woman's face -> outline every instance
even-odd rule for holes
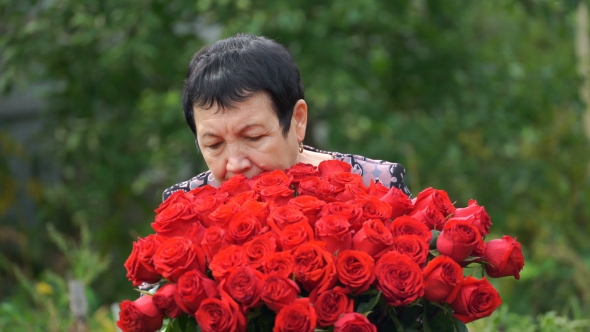
[[[299,100],[295,105],[290,129],[288,135],[284,137],[276,113],[272,110],[271,101],[266,93],[260,92],[243,102],[237,103],[236,108],[219,110],[217,104],[208,109],[194,107],[194,119],[196,127],[199,147],[209,168],[219,183],[224,182],[234,175],[242,174],[249,178],[262,172],[288,168],[299,161],[298,143],[304,139],[307,120],[307,107],[304,100]]]

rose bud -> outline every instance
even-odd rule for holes
[[[468,221],[457,219],[450,219],[445,225],[437,241],[437,248],[440,254],[448,256],[457,262],[461,262],[468,258],[474,249],[479,246],[482,241],[481,237],[477,228]]]
[[[175,318],[180,316],[184,312],[181,308],[176,302],[174,297],[177,290],[177,284],[165,284],[164,286],[158,289],[156,293],[152,297],[153,302],[155,306],[167,314],[171,318]]]
[[[265,275],[275,272],[282,276],[286,278],[290,278],[293,273],[293,260],[291,252],[287,251],[281,252],[275,252],[265,257],[263,265]]]
[[[332,202],[336,200],[333,197],[333,193],[334,189],[332,185],[328,181],[320,179],[315,177],[311,177],[300,182],[299,187],[299,195],[308,195],[313,196],[317,198],[326,202]]]
[[[406,235],[415,235],[422,238],[424,242],[428,244],[432,236],[430,229],[422,223],[409,216],[402,216],[397,218],[390,224],[389,228],[394,238],[399,236]]]
[[[377,219],[371,219],[364,222],[362,227],[354,236],[352,240],[352,250],[363,251],[376,258],[378,254],[393,244],[393,238],[390,231],[384,226],[381,220]]]
[[[414,209],[417,210],[425,208],[427,206],[431,205],[442,213],[445,218],[450,215],[455,213],[455,208],[448,195],[445,191],[432,188],[427,188],[418,194],[418,195],[413,201]]]
[[[334,188],[334,193],[336,194],[344,191],[346,185],[350,185],[361,188],[363,192],[366,191],[366,187],[364,186],[362,178],[360,175],[347,172],[335,172],[330,174],[325,178],[331,183]]]
[[[267,257],[276,251],[277,249],[276,239],[272,233],[266,233],[254,237],[243,245],[243,251],[244,255],[245,263],[251,267],[258,270],[262,270],[262,266],[266,257]]]
[[[261,198],[263,202],[272,203],[277,206],[282,206],[288,203],[289,200],[293,197],[294,191],[287,186],[274,186],[270,187],[266,187],[259,192]]]
[[[291,185],[292,178],[286,175],[283,171],[279,170],[275,170],[270,172],[262,173],[258,176],[251,179],[253,181],[252,188],[255,192],[260,192],[267,188],[279,186],[288,187]]]
[[[363,293],[368,289],[375,279],[374,264],[373,258],[365,252],[349,250],[345,250],[338,253],[338,257],[336,263],[336,268],[339,281],[356,295]]]
[[[349,291],[340,287],[336,287],[326,291],[318,295],[316,292],[311,292],[310,299],[316,312],[318,326],[324,327],[328,327],[334,324],[342,314],[354,311],[354,303],[352,299],[348,297]]]
[[[423,273],[419,266],[407,256],[394,252],[388,252],[381,257],[378,261],[375,268],[375,272],[377,284],[377,288],[382,294],[387,303],[393,306],[406,306],[424,294],[424,278]]]
[[[509,236],[503,236],[502,239],[497,239],[487,242],[484,257],[485,261],[487,261],[486,270],[487,274],[491,277],[496,278],[507,276],[514,276],[516,280],[520,279],[519,272],[523,269],[524,263],[524,259],[520,243],[517,242],[516,239]]]
[[[300,222],[308,222],[307,218],[304,215],[302,211],[292,205],[283,205],[285,206],[277,207],[271,209],[269,216],[267,220],[269,226],[278,236],[285,227],[285,226],[294,224]]]
[[[246,203],[253,202],[257,202],[260,197],[258,193],[255,192],[250,190],[251,191],[246,191],[239,194],[229,199],[226,204],[236,204],[240,206],[244,206]]]
[[[313,229],[315,223],[319,217],[318,214],[327,203],[313,196],[305,195],[301,195],[291,199],[288,204],[296,208],[301,211],[308,220],[308,222]]]
[[[363,217],[365,220],[372,219],[379,219],[385,223],[389,222],[390,218],[392,214],[392,207],[387,203],[375,197],[368,196],[367,198],[361,198],[357,199],[357,202],[363,211]]]
[[[351,202],[346,203],[342,202],[333,202],[325,205],[320,212],[318,217],[322,217],[330,215],[337,215],[342,216],[346,218],[350,224],[352,229],[356,231],[362,227],[363,217],[363,211],[358,205]]]
[[[219,206],[213,211],[209,214],[209,218],[214,224],[216,226],[226,230],[228,229],[230,221],[234,215],[241,211],[241,209],[239,205],[235,203],[228,203]]]
[[[486,211],[484,207],[477,204],[477,201],[473,200],[469,200],[468,207],[464,208],[457,208],[454,213],[453,218],[466,218],[473,217],[472,222],[478,229],[482,237],[486,236],[489,232],[490,227],[492,223],[489,216]]]
[[[259,303],[262,289],[262,282],[263,274],[250,267],[245,266],[243,267],[236,267],[231,270],[227,278],[220,283],[219,288],[224,290],[228,294],[235,300],[242,305],[242,308],[245,313],[250,308],[255,306]]]
[[[365,316],[359,313],[354,312],[350,312],[343,315],[334,323],[334,332],[377,332],[376,326],[369,321]]]
[[[362,184],[345,184],[343,190],[335,196],[335,200],[341,202],[346,202],[353,201],[361,197],[369,198],[371,196],[367,194],[367,188]]]
[[[401,235],[393,238],[393,242],[390,251],[397,252],[406,256],[410,258],[415,262],[422,268],[426,264],[429,252],[429,246],[422,237],[415,235]]]
[[[316,325],[317,317],[313,306],[311,306],[308,298],[300,298],[295,300],[292,304],[283,307],[278,313],[275,320],[275,325],[272,332],[314,332]]]
[[[413,207],[412,203],[409,197],[404,192],[399,189],[395,187],[391,187],[391,188],[380,200],[388,204],[392,208],[392,212],[390,218],[391,220],[395,220],[395,219],[412,211]]]
[[[208,298],[217,297],[219,296],[216,283],[212,280],[208,278],[198,271],[189,271],[179,278],[174,298],[179,307],[185,312],[192,316],[199,307],[202,301]]]
[[[495,309],[502,303],[499,293],[494,288],[485,277],[479,280],[468,275],[463,282],[454,301],[451,303],[451,307],[454,311],[453,315],[465,324],[481,318],[490,316]]]
[[[337,215],[329,215],[319,218],[315,225],[315,233],[318,240],[327,244],[326,248],[330,253],[334,253],[338,251],[346,250],[352,248],[352,235],[350,229],[350,225],[348,221],[345,217]]]
[[[221,299],[213,298],[204,299],[195,314],[196,321],[203,332],[242,332],[246,331],[247,321],[238,304],[228,295],[222,292]]]
[[[284,250],[290,250],[304,243],[310,242],[314,241],[314,231],[310,226],[308,222],[303,221],[293,224],[285,226],[281,233],[280,238],[282,245]]]
[[[189,192],[185,193],[186,197],[190,199],[193,203],[199,203],[206,197],[211,196],[215,196],[217,192],[217,189],[209,185],[203,185],[205,186],[198,187],[189,191]],[[178,191],[181,192],[183,191]],[[158,212],[160,211],[155,211]]]
[[[162,276],[157,272],[154,266],[153,257],[157,249],[167,238],[156,234],[152,234],[143,239],[139,238],[137,242],[133,242],[133,248],[130,255],[124,264],[127,271],[126,277],[133,283],[133,286],[138,286],[144,282],[151,283],[155,283],[161,280]]]
[[[270,309],[276,312],[280,311],[281,308],[294,302],[300,293],[300,288],[293,280],[282,275],[276,272],[272,272],[263,276],[262,280],[261,299]]]
[[[153,258],[156,271],[169,281],[176,282],[181,275],[188,271],[197,270],[204,273],[206,267],[204,254],[199,246],[192,243],[189,239],[180,237],[174,237],[166,240],[157,250]]]
[[[425,286],[424,298],[429,301],[436,302],[446,302],[451,303],[455,298],[464,279],[462,267],[448,256],[437,256],[429,262],[424,270]]]
[[[213,257],[213,260],[209,263],[209,268],[212,272],[214,278],[218,283],[225,278],[226,278],[229,272],[233,267],[242,266],[246,264],[247,262],[243,248],[239,246],[235,245],[231,245],[219,251],[219,253]]]
[[[426,225],[429,229],[438,231],[442,230],[447,220],[440,211],[431,206],[427,206],[419,210],[415,210],[409,215],[413,218]]]
[[[125,300],[120,303],[120,307],[119,320],[117,321],[117,325],[123,332],[132,331],[149,332],[158,330],[162,327],[164,315],[162,311],[157,308],[154,304],[151,296],[143,296],[134,301]]]
[[[319,287],[318,292],[324,291],[333,287],[337,280],[337,274],[333,254],[314,243],[306,243],[299,246],[292,251],[294,266],[293,268],[296,280],[307,290],[311,291]]]
[[[193,206],[196,212],[199,214],[201,223],[203,226],[207,228],[215,225],[215,221],[211,220],[210,216],[217,208],[223,204],[225,198],[223,196],[228,195],[225,192],[225,195],[219,196],[218,195],[212,196],[205,196],[197,202],[193,202]]]
[[[348,172],[350,173],[352,168],[350,164],[339,160],[326,160],[321,162],[318,166],[318,170],[321,177],[326,177],[330,174],[336,172]]]

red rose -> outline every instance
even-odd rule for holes
[[[314,243],[306,243],[295,248],[292,252],[294,264],[294,273],[297,281],[301,283],[306,290],[311,291],[317,288],[319,292],[329,289],[335,285],[337,278],[334,257],[331,253]]]
[[[391,233],[383,224],[381,220],[377,219],[371,219],[364,222],[362,227],[354,236],[352,240],[352,249],[366,252],[373,257],[375,257],[381,252],[393,243],[393,238]]]
[[[224,202],[225,198],[217,195],[213,195],[211,196],[205,196],[201,199],[197,201],[193,204],[195,211],[200,215],[201,223],[207,228],[215,225],[214,221],[209,218],[210,214],[218,208]]]
[[[292,303],[295,301],[300,293],[300,287],[291,279],[277,273],[272,272],[263,276],[262,282],[261,299],[268,307],[270,309],[278,313],[283,307]]]
[[[158,214],[172,205],[180,203],[181,204],[187,204],[191,202],[192,202],[192,196],[187,196],[184,191],[180,190],[173,192],[167,199],[160,204],[158,208],[153,211],[157,214]]]
[[[424,277],[422,271],[418,265],[408,257],[395,252],[388,252],[381,257],[377,262],[375,269],[375,273],[377,282],[377,289],[381,291],[386,302],[392,306],[404,306],[409,304],[424,294]]]
[[[263,190],[270,187],[289,187],[291,183],[292,179],[288,176],[281,170],[277,170],[270,172],[262,173],[258,176],[252,179],[254,183],[253,182],[252,189],[259,193]]]
[[[448,256],[457,262],[461,262],[471,255],[472,251],[479,246],[482,241],[481,237],[477,228],[468,221],[457,219],[450,219],[445,225],[437,240],[436,246],[440,254]]]
[[[246,211],[242,211],[234,215],[230,221],[228,229],[226,233],[232,243],[242,245],[256,235],[260,234],[262,227],[258,219],[252,214]]]
[[[326,177],[331,184],[334,188],[334,193],[339,193],[345,190],[345,185],[351,185],[356,187],[360,187],[364,191],[366,191],[366,187],[364,186],[362,178],[360,175],[347,172],[333,172]]]
[[[295,191],[286,186],[275,186],[271,187],[267,187],[260,191],[260,196],[263,202],[271,202],[278,206],[282,206],[288,203],[288,202],[293,196],[294,192]]]
[[[376,197],[370,196],[356,200],[363,211],[363,217],[365,220],[370,219],[379,219],[385,223],[389,221],[392,214],[392,208],[387,202],[382,201]]]
[[[425,286],[424,298],[429,301],[436,302],[446,302],[451,303],[455,298],[464,279],[462,268],[452,258],[445,256],[437,256],[429,262],[424,270]]]
[[[159,213],[156,215],[155,220],[151,225],[158,235],[169,237],[182,236],[187,229],[194,223],[200,221],[200,217],[193,207],[192,202],[185,197],[183,198],[184,193],[175,192],[172,196],[175,203],[169,204],[163,209],[158,209]]]
[[[502,303],[499,293],[494,288],[485,277],[479,280],[470,276],[465,278],[455,299],[451,304],[451,306],[454,311],[453,315],[465,324],[481,318],[490,316],[495,309]]]
[[[469,200],[468,207],[464,208],[459,208],[455,210],[453,218],[468,218],[473,216],[472,223],[477,227],[479,231],[481,236],[486,236],[489,232],[490,227],[492,223],[489,216],[486,211],[484,207],[477,204],[477,201],[473,200]]]
[[[321,162],[318,166],[318,170],[320,174],[320,176],[325,177],[332,173],[337,172],[351,172],[352,167],[351,166],[351,165],[345,162],[337,160],[326,160]]]
[[[209,265],[209,269],[212,271],[212,275],[218,283],[226,277],[227,277],[228,271],[234,267],[246,265],[246,258],[242,247],[235,245],[231,245],[225,248],[224,248],[217,253],[213,258]]]
[[[362,197],[371,197],[367,193],[367,188],[362,184],[345,184],[343,190],[335,196],[335,200],[342,202],[354,201]]]
[[[264,259],[264,263],[263,265],[265,274],[269,274],[275,272],[282,276],[286,278],[290,278],[293,272],[293,259],[291,253],[288,251],[281,252],[276,252],[269,255]]]
[[[185,233],[181,236],[188,239],[192,242],[197,245],[200,245],[204,237],[206,230],[200,223],[193,223],[185,232]]]
[[[235,203],[227,203],[219,206],[213,211],[209,215],[209,219],[213,222],[215,226],[222,228],[225,230],[227,230],[229,226],[229,222],[235,214],[236,214],[241,210],[239,205]]]
[[[177,290],[177,284],[165,284],[164,286],[158,289],[156,293],[152,297],[153,302],[155,306],[168,315],[168,317],[173,318],[179,317],[183,312],[180,306],[176,302],[175,298],[175,294]]]
[[[336,268],[339,281],[356,295],[363,293],[368,289],[375,279],[374,260],[370,255],[365,252],[349,250],[345,250],[338,253],[338,257],[336,263]]]
[[[401,235],[393,238],[393,242],[391,247],[391,251],[397,252],[410,258],[415,262],[422,268],[426,264],[429,252],[429,245],[422,237],[415,235]]]
[[[357,230],[362,227],[363,217],[363,213],[362,208],[353,202],[333,202],[325,205],[320,212],[318,216],[322,217],[330,215],[337,215],[342,216],[346,218],[350,224],[353,230]]]
[[[142,332],[150,332],[158,330],[162,327],[164,315],[153,303],[151,296],[143,296],[132,302],[128,300],[125,300],[120,303],[120,307],[119,320],[117,321],[117,325],[122,331],[127,332],[135,331]]]
[[[235,332],[246,331],[247,321],[239,306],[229,295],[222,293],[221,295],[221,299],[213,298],[204,299],[195,314],[196,320],[202,332]]]
[[[516,239],[509,236],[503,236],[502,239],[497,239],[487,242],[484,257],[488,264],[486,266],[486,271],[489,276],[495,278],[507,276],[514,276],[516,280],[520,279],[519,273],[522,269],[524,265],[524,259],[520,243],[517,242]]]
[[[253,191],[245,191],[229,199],[226,204],[231,204],[229,203],[237,204],[240,206],[242,206],[251,201],[256,201],[260,198],[259,194]]]
[[[352,248],[352,235],[350,229],[350,225],[348,221],[345,217],[338,215],[328,215],[318,219],[315,225],[315,232],[318,240],[327,244],[326,248],[329,252],[334,253],[338,251],[346,250]]]
[[[226,239],[225,232],[221,227],[212,226],[207,228],[204,234],[203,238],[201,242],[201,246],[204,253],[208,262],[211,262],[213,258],[219,251],[223,247],[224,247],[230,244]]]
[[[409,215],[413,218],[417,220],[426,225],[429,229],[433,230],[433,229],[441,231],[446,223],[446,219],[440,211],[435,208],[431,206],[427,206],[419,210],[415,210]]]
[[[267,224],[267,220],[270,212],[269,203],[260,202],[256,201],[249,201],[242,205],[242,211],[246,211],[250,213],[256,217],[260,222],[260,223],[264,228]]]
[[[299,183],[299,195],[308,195],[313,196],[323,201],[330,202],[335,200],[332,195],[334,190],[333,186],[327,181],[314,177],[303,180]]]
[[[354,311],[354,303],[352,299],[348,297],[349,291],[341,287],[336,287],[319,294],[315,293],[315,292],[310,295],[310,299],[316,312],[317,318],[317,325],[321,327],[329,327],[335,323],[341,315]]]
[[[241,305],[244,312],[245,312],[250,308],[255,306],[259,303],[262,289],[262,282],[263,274],[253,268],[246,266],[233,268],[229,273],[228,277],[222,281],[219,286],[222,289]]]
[[[217,191],[220,192],[227,192],[229,197],[233,197],[247,191],[250,191],[250,187],[247,182],[247,177],[242,174],[236,174],[226,181],[222,183],[219,187]]]
[[[309,177],[315,177],[319,176],[319,172],[317,169],[317,167],[311,164],[297,163],[285,171],[286,175],[293,178],[292,183],[297,184],[303,180]]]
[[[192,243],[189,239],[181,237],[174,237],[168,239],[160,245],[153,257],[155,269],[158,273],[171,282],[176,282],[181,275],[190,270],[196,270],[204,273],[206,268],[204,255],[200,247]]]
[[[315,330],[317,318],[314,308],[311,306],[308,298],[299,298],[293,302],[293,303],[283,307],[278,313],[275,320],[275,325],[272,332],[312,332]]]
[[[445,191],[436,189],[430,187],[422,191],[418,195],[413,201],[414,208],[415,210],[422,209],[430,205],[437,209],[443,214],[445,218],[450,215],[454,214],[455,208],[448,195]]]
[[[133,283],[133,286],[138,286],[144,282],[151,283],[157,283],[162,277],[155,269],[153,261],[153,256],[158,248],[166,239],[165,237],[154,234],[152,234],[143,239],[139,238],[137,242],[133,242],[133,248],[131,254],[124,264],[127,271],[126,277]]]
[[[308,223],[307,219],[301,211],[295,207],[291,205],[283,205],[285,206],[276,207],[271,209],[269,216],[267,220],[268,225],[274,230],[277,235],[281,233],[285,226],[293,224],[300,222],[304,222]]]
[[[311,227],[314,227],[315,223],[319,217],[318,218],[318,214],[321,210],[327,203],[313,196],[305,195],[301,195],[291,199],[288,204],[300,210],[308,220]]]
[[[276,240],[271,233],[266,233],[254,237],[243,245],[244,258],[246,262],[246,264],[253,268],[261,271],[265,258],[272,254],[276,251],[277,247]]]
[[[386,203],[391,207],[392,211],[390,219],[393,220],[412,211],[413,207],[412,203],[410,199],[404,192],[399,189],[395,187],[391,187],[391,188],[380,200]]]
[[[407,235],[415,235],[421,237],[425,243],[429,243],[432,237],[432,233],[427,226],[409,216],[403,216],[399,217],[392,222],[389,228],[394,238],[398,236]]]
[[[308,222],[303,221],[293,224],[285,226],[280,235],[280,239],[284,250],[290,250],[304,243],[314,241],[314,231],[310,226]]]
[[[380,199],[387,194],[390,190],[391,189],[383,185],[379,182],[375,182],[372,178],[368,188],[367,189],[367,194],[370,196],[374,196],[379,198]]]
[[[369,321],[365,316],[359,313],[354,312],[350,312],[343,315],[334,323],[334,332],[377,332],[376,326]]]
[[[192,270],[186,273],[179,278],[174,296],[176,302],[182,310],[192,316],[199,307],[202,301],[208,298],[214,298],[219,297],[216,283],[202,274],[201,272]]]
[[[209,185],[203,185],[205,186],[198,187],[187,192],[186,195],[192,202],[199,202],[206,197],[215,195],[217,193],[217,189]]]

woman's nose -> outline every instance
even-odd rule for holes
[[[228,175],[242,174],[247,172],[251,168],[251,163],[248,157],[242,153],[238,151],[230,151],[227,161],[227,165],[226,167],[227,173],[231,173]]]

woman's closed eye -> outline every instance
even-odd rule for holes
[[[256,136],[246,137],[247,140],[254,142],[258,141],[263,137],[261,134],[260,136]]]
[[[219,148],[221,146],[222,142],[218,142],[216,143],[210,144],[206,146],[206,147],[214,150]]]

